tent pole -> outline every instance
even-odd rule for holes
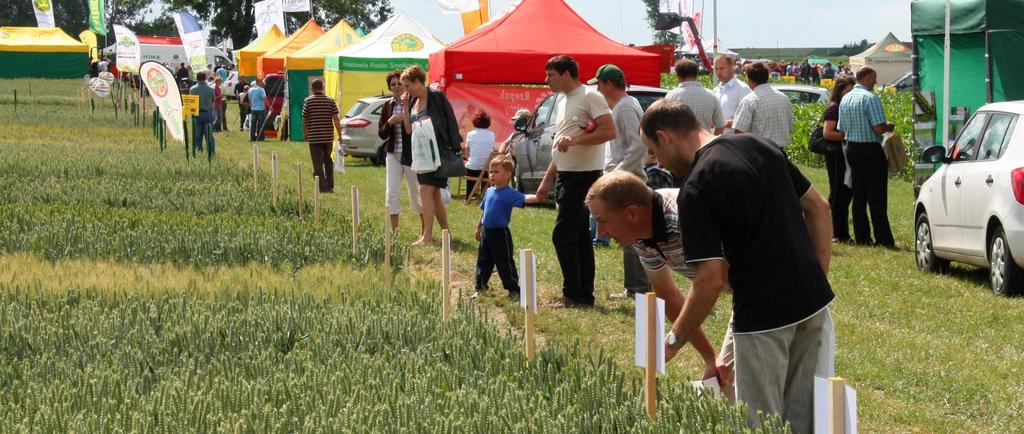
[[[985,30],[985,52],[986,74],[985,78],[986,84],[986,103],[990,103],[993,102],[993,92],[992,69],[990,49],[990,30]]]
[[[943,112],[942,110],[943,121],[942,125],[943,143],[947,148],[951,141],[949,134],[950,99],[949,95],[950,89],[950,28],[951,0],[945,0],[945,7],[944,50],[944,68],[943,91]]]
[[[713,0],[713,12],[714,16],[713,29],[713,41],[712,45],[714,54],[717,57],[719,53],[719,49],[718,22],[718,17],[717,0]],[[712,77],[714,84],[718,85],[718,79],[717,75],[712,73]]]

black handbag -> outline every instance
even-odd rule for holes
[[[440,165],[435,172],[435,177],[445,179],[455,177],[461,177],[466,175],[466,169],[460,152],[455,151],[443,146],[440,150]]]
[[[823,117],[821,122],[819,122],[819,126],[812,131],[809,137],[808,143],[808,147],[811,152],[822,155],[833,154],[841,151],[841,143],[827,140],[824,138],[823,131]]]

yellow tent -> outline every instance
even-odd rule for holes
[[[301,125],[301,110],[304,99],[310,94],[310,83],[315,79],[323,79],[325,60],[325,56],[361,41],[364,38],[345,21],[341,21],[329,31],[305,47],[286,57],[285,62],[289,94],[289,124],[295,126]],[[290,128],[290,139],[294,141],[304,141],[304,135],[301,128]]]
[[[13,27],[0,27],[0,66],[0,78],[38,77],[45,78],[79,78],[88,73],[89,67],[89,46],[68,36],[59,28]]]
[[[255,77],[257,73],[257,59],[280,42],[285,39],[285,34],[274,24],[269,31],[247,46],[235,52],[235,56],[237,60],[239,76],[249,78]]]
[[[285,61],[286,57],[305,47],[317,39],[325,33],[323,29],[313,20],[309,20],[306,24],[290,36],[279,42],[273,47],[266,51],[257,61],[257,76],[263,79],[267,74],[276,73],[283,73],[285,70]]]

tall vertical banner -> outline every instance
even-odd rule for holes
[[[306,12],[310,11],[311,7],[310,0],[281,0],[283,12]]]
[[[134,73],[138,73],[141,61],[140,48],[138,39],[134,32],[124,26],[113,24],[115,36],[116,63],[119,71]]]
[[[269,31],[276,24],[280,30],[286,29],[284,22],[284,13],[282,0],[265,0],[253,4],[254,10],[255,24],[258,36],[260,36]]]
[[[198,72],[206,69],[207,65],[206,47],[202,28],[193,15],[188,12],[179,12],[174,14],[174,20],[188,60],[194,71]]]
[[[182,114],[182,101],[172,72],[160,63],[155,61],[147,61],[140,66],[140,76],[165,122],[167,128],[175,139],[183,143],[185,138]]]
[[[88,0],[89,8],[89,30],[96,34],[105,36],[107,35],[105,19],[105,5],[104,0]]]
[[[55,22],[53,12],[52,4],[50,0],[32,0],[32,2],[37,22],[38,27],[43,28],[50,28],[55,27]]]

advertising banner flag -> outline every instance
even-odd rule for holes
[[[98,42],[95,34],[88,30],[83,30],[79,35],[79,40],[88,46],[89,46],[90,52],[91,61],[99,61],[97,45],[98,47]]]
[[[205,38],[201,27],[193,15],[188,12],[179,12],[174,14],[174,20],[187,58],[194,71],[198,72],[206,69],[207,65]]]
[[[89,30],[98,35],[107,36],[105,18],[105,5],[104,0],[88,0],[89,8]]]
[[[140,66],[140,76],[165,122],[167,128],[175,139],[183,143],[185,139],[182,114],[182,100],[172,72],[158,62],[152,61],[147,61]]]
[[[115,39],[116,63],[119,70],[131,73],[138,73],[141,61],[139,42],[134,32],[123,26],[114,24],[113,27],[115,35]]]
[[[258,36],[260,36],[269,31],[275,24],[280,29],[286,29],[284,22],[284,12],[281,0],[265,0],[260,2],[254,3],[254,8],[255,24]]]
[[[541,100],[552,93],[547,87],[526,87],[456,83],[445,88],[445,92],[452,106],[457,119],[460,131],[464,137],[468,132],[473,130],[472,120],[477,113],[483,111],[492,119],[490,130],[495,132],[498,141],[504,141],[514,130],[511,118],[519,109],[527,109],[532,112]]]
[[[32,0],[32,2],[37,22],[38,27],[45,28],[55,27],[55,23],[54,18],[52,4],[49,0]]]
[[[310,11],[311,7],[310,0],[282,0],[282,12],[306,12]]]

